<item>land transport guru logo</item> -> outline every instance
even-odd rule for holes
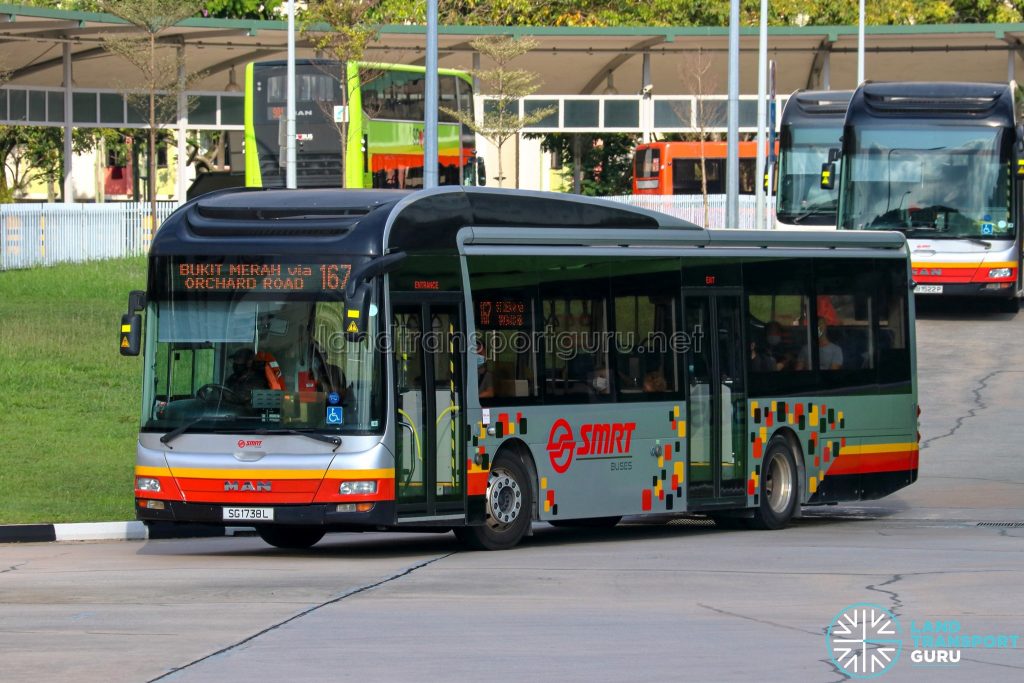
[[[901,624],[893,613],[877,605],[866,603],[858,603],[845,608],[833,619],[826,632],[826,644],[831,660],[840,672],[854,678],[873,678],[890,670],[899,659],[903,648]],[[961,663],[963,649],[1016,649],[1021,636],[1010,633],[981,633],[965,631],[958,620],[912,620],[907,634],[911,644],[908,657],[912,667],[955,667]]]
[[[902,651],[901,629],[898,619],[889,611],[877,605],[866,603],[859,603],[847,607],[836,615],[826,631],[826,644],[831,660],[841,672],[855,678],[871,678],[882,674],[896,664]]]
[[[622,423],[591,423],[581,425],[579,429],[580,441],[575,440],[573,428],[567,420],[560,418],[554,422],[549,433],[547,449],[552,467],[557,473],[564,473],[569,469],[575,457],[611,456],[618,454],[625,456],[629,454],[632,435],[636,426],[636,422]]]

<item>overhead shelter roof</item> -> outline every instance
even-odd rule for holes
[[[442,26],[439,33],[441,67],[470,69],[473,51],[468,42],[481,35],[533,36],[540,45],[515,64],[538,74],[543,84],[539,94],[601,94],[608,87],[607,74],[614,71],[614,87],[623,94],[638,92],[641,85],[642,54],[650,52],[651,78],[656,94],[694,93],[692,74],[703,53],[712,63],[701,88],[707,94],[726,92],[727,28],[669,27],[572,28],[568,27],[478,27]],[[62,45],[72,44],[75,86],[86,88],[129,88],[136,77],[130,65],[103,50],[103,37],[133,32],[133,27],[110,15],[0,4],[0,68],[9,72],[13,85],[59,87],[62,82]],[[1024,24],[963,24],[959,25],[873,26],[866,28],[866,76],[873,80],[919,80],[1006,81],[1023,62]],[[256,21],[195,18],[186,20],[161,34],[160,44],[185,47],[188,71],[204,74],[192,87],[217,92],[227,86],[227,70],[250,61],[285,58],[287,26],[284,21]],[[851,88],[855,86],[857,35],[856,26],[824,27],[773,27],[769,32],[769,56],[777,61],[778,93],[809,87]],[[423,63],[426,30],[421,26],[385,26],[371,46],[366,57],[376,61]],[[756,93],[757,29],[741,29],[741,93]],[[314,57],[307,39],[299,34],[298,57]]]

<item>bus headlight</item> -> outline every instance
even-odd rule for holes
[[[136,477],[136,489],[138,490],[156,492],[160,492],[161,488],[159,480],[155,478],[145,477]]]
[[[375,494],[377,491],[377,480],[356,480],[352,481],[344,481],[339,484],[339,495]]]
[[[995,268],[988,271],[988,277],[993,279],[1010,277],[1012,274],[1012,268]]]

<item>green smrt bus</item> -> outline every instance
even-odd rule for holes
[[[350,88],[345,106],[342,93],[340,61],[300,60],[296,62],[296,175],[298,188],[333,187],[415,189],[423,186],[425,67],[359,62],[346,63],[344,69]],[[281,188],[285,187],[285,135],[287,79],[286,61],[248,63],[245,78],[245,179],[247,187]],[[444,110],[438,110],[439,185],[486,184],[482,160],[476,156],[475,134]],[[439,106],[473,115],[472,79],[462,71],[439,69]],[[341,159],[342,121],[348,118],[345,165]]]
[[[512,548],[540,521],[559,526],[616,524],[623,515],[701,514],[766,529],[782,528],[805,506],[881,497],[915,482],[918,470],[917,395],[910,268],[905,238],[897,232],[709,231],[666,215],[586,197],[450,186],[419,191],[317,190],[213,193],[186,204],[164,222],[151,243],[147,292],[134,292],[122,325],[121,352],[144,356],[141,421],[135,472],[136,513],[141,520],[254,526],[265,541],[279,547],[309,547],[330,531],[406,530],[449,531],[476,548]]]

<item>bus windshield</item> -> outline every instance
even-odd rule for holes
[[[149,308],[144,387],[142,430],[164,432],[178,430],[247,433],[302,431],[333,433],[377,432],[383,425],[379,354],[375,350],[376,303],[371,303],[370,333],[355,341],[344,334],[345,302],[341,295],[351,264],[273,260],[272,256],[241,259],[218,257],[158,258],[156,280],[159,293]]]
[[[811,225],[834,225],[838,199],[838,189],[827,190],[820,187],[820,172],[822,164],[828,160],[830,149],[838,147],[842,132],[841,125],[823,127],[788,127],[782,132],[780,149],[779,172],[780,184],[777,199],[777,218],[784,223]]]
[[[1012,239],[1015,228],[1010,212],[1010,175],[1009,152],[1002,127],[921,127],[914,128],[864,128],[855,132],[845,160],[846,168],[841,175],[842,229],[901,230],[910,236],[934,239]]]

